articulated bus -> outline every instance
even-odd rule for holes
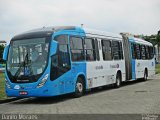
[[[74,93],[75,96],[78,97],[82,96],[85,91],[93,88],[107,85],[111,84],[116,87],[120,87],[122,82],[136,80],[140,78],[147,80],[147,77],[155,74],[155,62],[153,49],[153,45],[150,43],[141,39],[132,36],[128,36],[123,34],[116,34],[95,30],[87,29],[79,27],[73,26],[62,26],[60,27],[44,27],[40,29],[37,29],[23,33],[12,38],[9,45],[4,49],[3,59],[6,60],[5,81],[6,94],[10,97],[43,97],[60,95],[70,93]]]

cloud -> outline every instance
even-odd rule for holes
[[[59,0],[47,0],[43,1],[35,0],[6,0],[0,0],[0,40],[8,40],[16,34],[32,29],[39,27],[47,26],[62,25],[73,25],[80,26],[81,23],[83,23],[85,27],[93,28],[117,33],[122,32],[130,32],[136,34],[155,34],[160,28],[160,17],[159,13],[160,9],[160,1],[158,0],[151,1],[151,0],[105,0],[69,0],[65,1]]]

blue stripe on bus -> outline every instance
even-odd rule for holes
[[[132,46],[130,45],[130,49],[131,58],[132,60],[131,59],[132,65],[132,80],[135,80],[136,78],[136,70],[135,69],[136,63],[135,59],[132,58]],[[132,38],[129,39],[130,44],[131,44],[131,43],[135,43],[135,40]]]
[[[136,66],[135,62],[135,61],[136,60],[132,59],[132,79],[135,80],[136,78],[135,64]]]

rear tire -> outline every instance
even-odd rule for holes
[[[119,88],[121,85],[121,76],[119,72],[116,76],[116,83],[114,84],[115,88]]]
[[[147,81],[148,76],[147,71],[148,70],[145,70],[143,80],[146,81]]]
[[[74,97],[81,97],[84,93],[85,88],[83,79],[80,77],[78,77],[75,87],[75,90]]]

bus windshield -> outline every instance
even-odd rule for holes
[[[33,39],[29,39],[17,40],[11,41],[9,51],[7,63],[7,70],[8,76],[12,82],[36,82],[41,75],[44,71],[47,66],[48,60],[49,42],[50,41],[46,38],[31,38]]]

